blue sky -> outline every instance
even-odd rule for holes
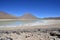
[[[0,0],[0,11],[3,11],[16,16],[20,16],[26,13],[30,13],[40,18],[43,17],[41,18],[46,17],[56,17],[60,16],[60,0]]]

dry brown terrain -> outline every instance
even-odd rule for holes
[[[29,13],[25,13],[25,14],[17,18],[20,19],[31,19],[29,20],[34,19],[39,19],[37,17]]]
[[[0,19],[16,19],[16,17],[7,13],[3,12],[0,12]]]

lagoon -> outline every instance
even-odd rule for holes
[[[0,22],[0,27],[6,27],[4,26],[8,27],[6,26],[11,27],[21,26],[22,24],[22,26],[26,25],[30,26],[33,25],[31,26],[38,25],[47,25],[56,24],[60,24],[60,20],[6,20],[8,19],[4,20],[3,18],[3,22],[1,19]]]
[[[0,26],[17,26],[18,25],[31,23],[38,22],[36,21],[43,22],[39,20],[10,20],[8,21],[0,21]]]

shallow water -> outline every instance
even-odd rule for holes
[[[13,20],[9,21],[0,21],[0,26],[15,26],[23,24],[33,23],[38,21],[39,22],[43,22],[40,20]]]
[[[23,26],[34,26],[45,25],[58,24],[60,24],[60,20],[11,20],[7,21],[0,21],[0,27],[10,27]]]

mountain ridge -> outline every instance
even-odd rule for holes
[[[0,19],[16,19],[16,16],[14,16],[5,12],[0,12]]]
[[[39,19],[37,17],[29,13],[25,13],[25,14],[19,17],[19,19]]]
[[[25,14],[19,17],[17,17],[13,15],[9,14],[5,12],[0,12],[0,19],[60,19],[60,17],[51,17],[43,18],[39,18],[29,13],[25,13]]]

